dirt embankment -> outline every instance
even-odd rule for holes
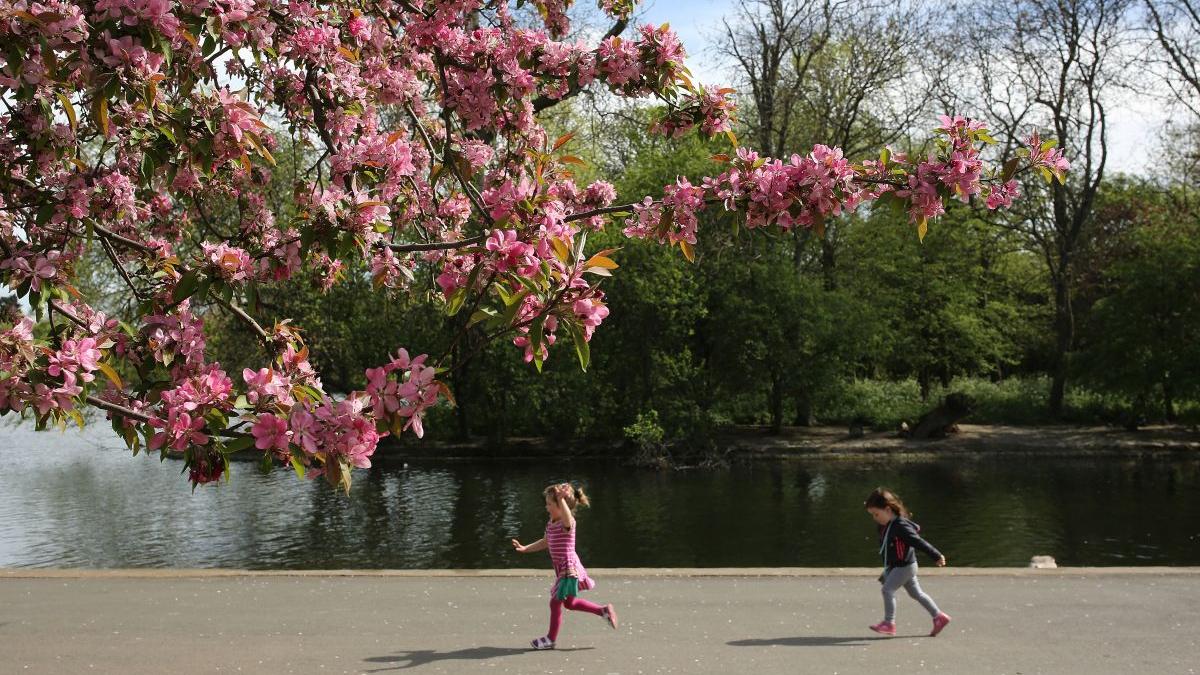
[[[903,438],[894,432],[873,432],[854,438],[843,428],[824,427],[787,429],[776,435],[747,429],[720,439],[719,445],[730,447],[736,455],[746,457],[777,458],[814,456],[851,457],[890,455],[943,456],[983,454],[1003,454],[1049,456],[1118,456],[1168,453],[1193,454],[1200,458],[1200,432],[1180,427],[1150,427],[1134,432],[1104,427],[1018,427],[962,424],[958,432],[938,440],[915,441]]]
[[[1020,427],[962,424],[958,432],[943,439],[923,441],[908,440],[893,432],[869,432],[857,437],[850,435],[845,427],[785,428],[779,435],[758,427],[739,427],[719,434],[711,440],[719,454],[729,459],[893,459],[983,455],[1021,455],[1055,457],[1179,455],[1200,457],[1200,431],[1179,427],[1153,426],[1134,432],[1104,427],[1078,427],[1066,426]],[[560,441],[543,438],[512,438],[501,442],[476,439],[461,442],[427,441],[389,445],[380,449],[383,458],[426,459],[503,459],[525,457],[564,457],[625,458],[632,452],[619,441]]]

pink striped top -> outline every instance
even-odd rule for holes
[[[588,575],[575,550],[576,532],[578,526],[567,531],[560,523],[549,521],[546,526],[545,537],[556,575],[556,579],[568,576],[572,576],[578,579],[580,590],[587,590],[593,588],[595,583]]]

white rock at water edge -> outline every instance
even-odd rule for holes
[[[1035,569],[1055,569],[1058,567],[1055,560],[1052,556],[1039,555],[1032,557],[1029,567]]]

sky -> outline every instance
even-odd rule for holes
[[[656,25],[667,23],[677,32],[689,54],[687,65],[699,83],[729,84],[732,80],[713,47],[722,27],[721,20],[736,8],[737,0],[645,0],[640,6],[641,20]],[[1111,101],[1108,113],[1109,127],[1109,170],[1136,174],[1149,172],[1159,146],[1159,132],[1171,118],[1163,101],[1130,93]],[[932,123],[941,111],[931,110],[929,116]],[[975,116],[986,120],[986,111],[979,111]]]

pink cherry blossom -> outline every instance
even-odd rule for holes
[[[255,439],[255,447],[262,450],[287,452],[291,436],[288,421],[268,412],[258,417],[252,428],[252,434]]]

